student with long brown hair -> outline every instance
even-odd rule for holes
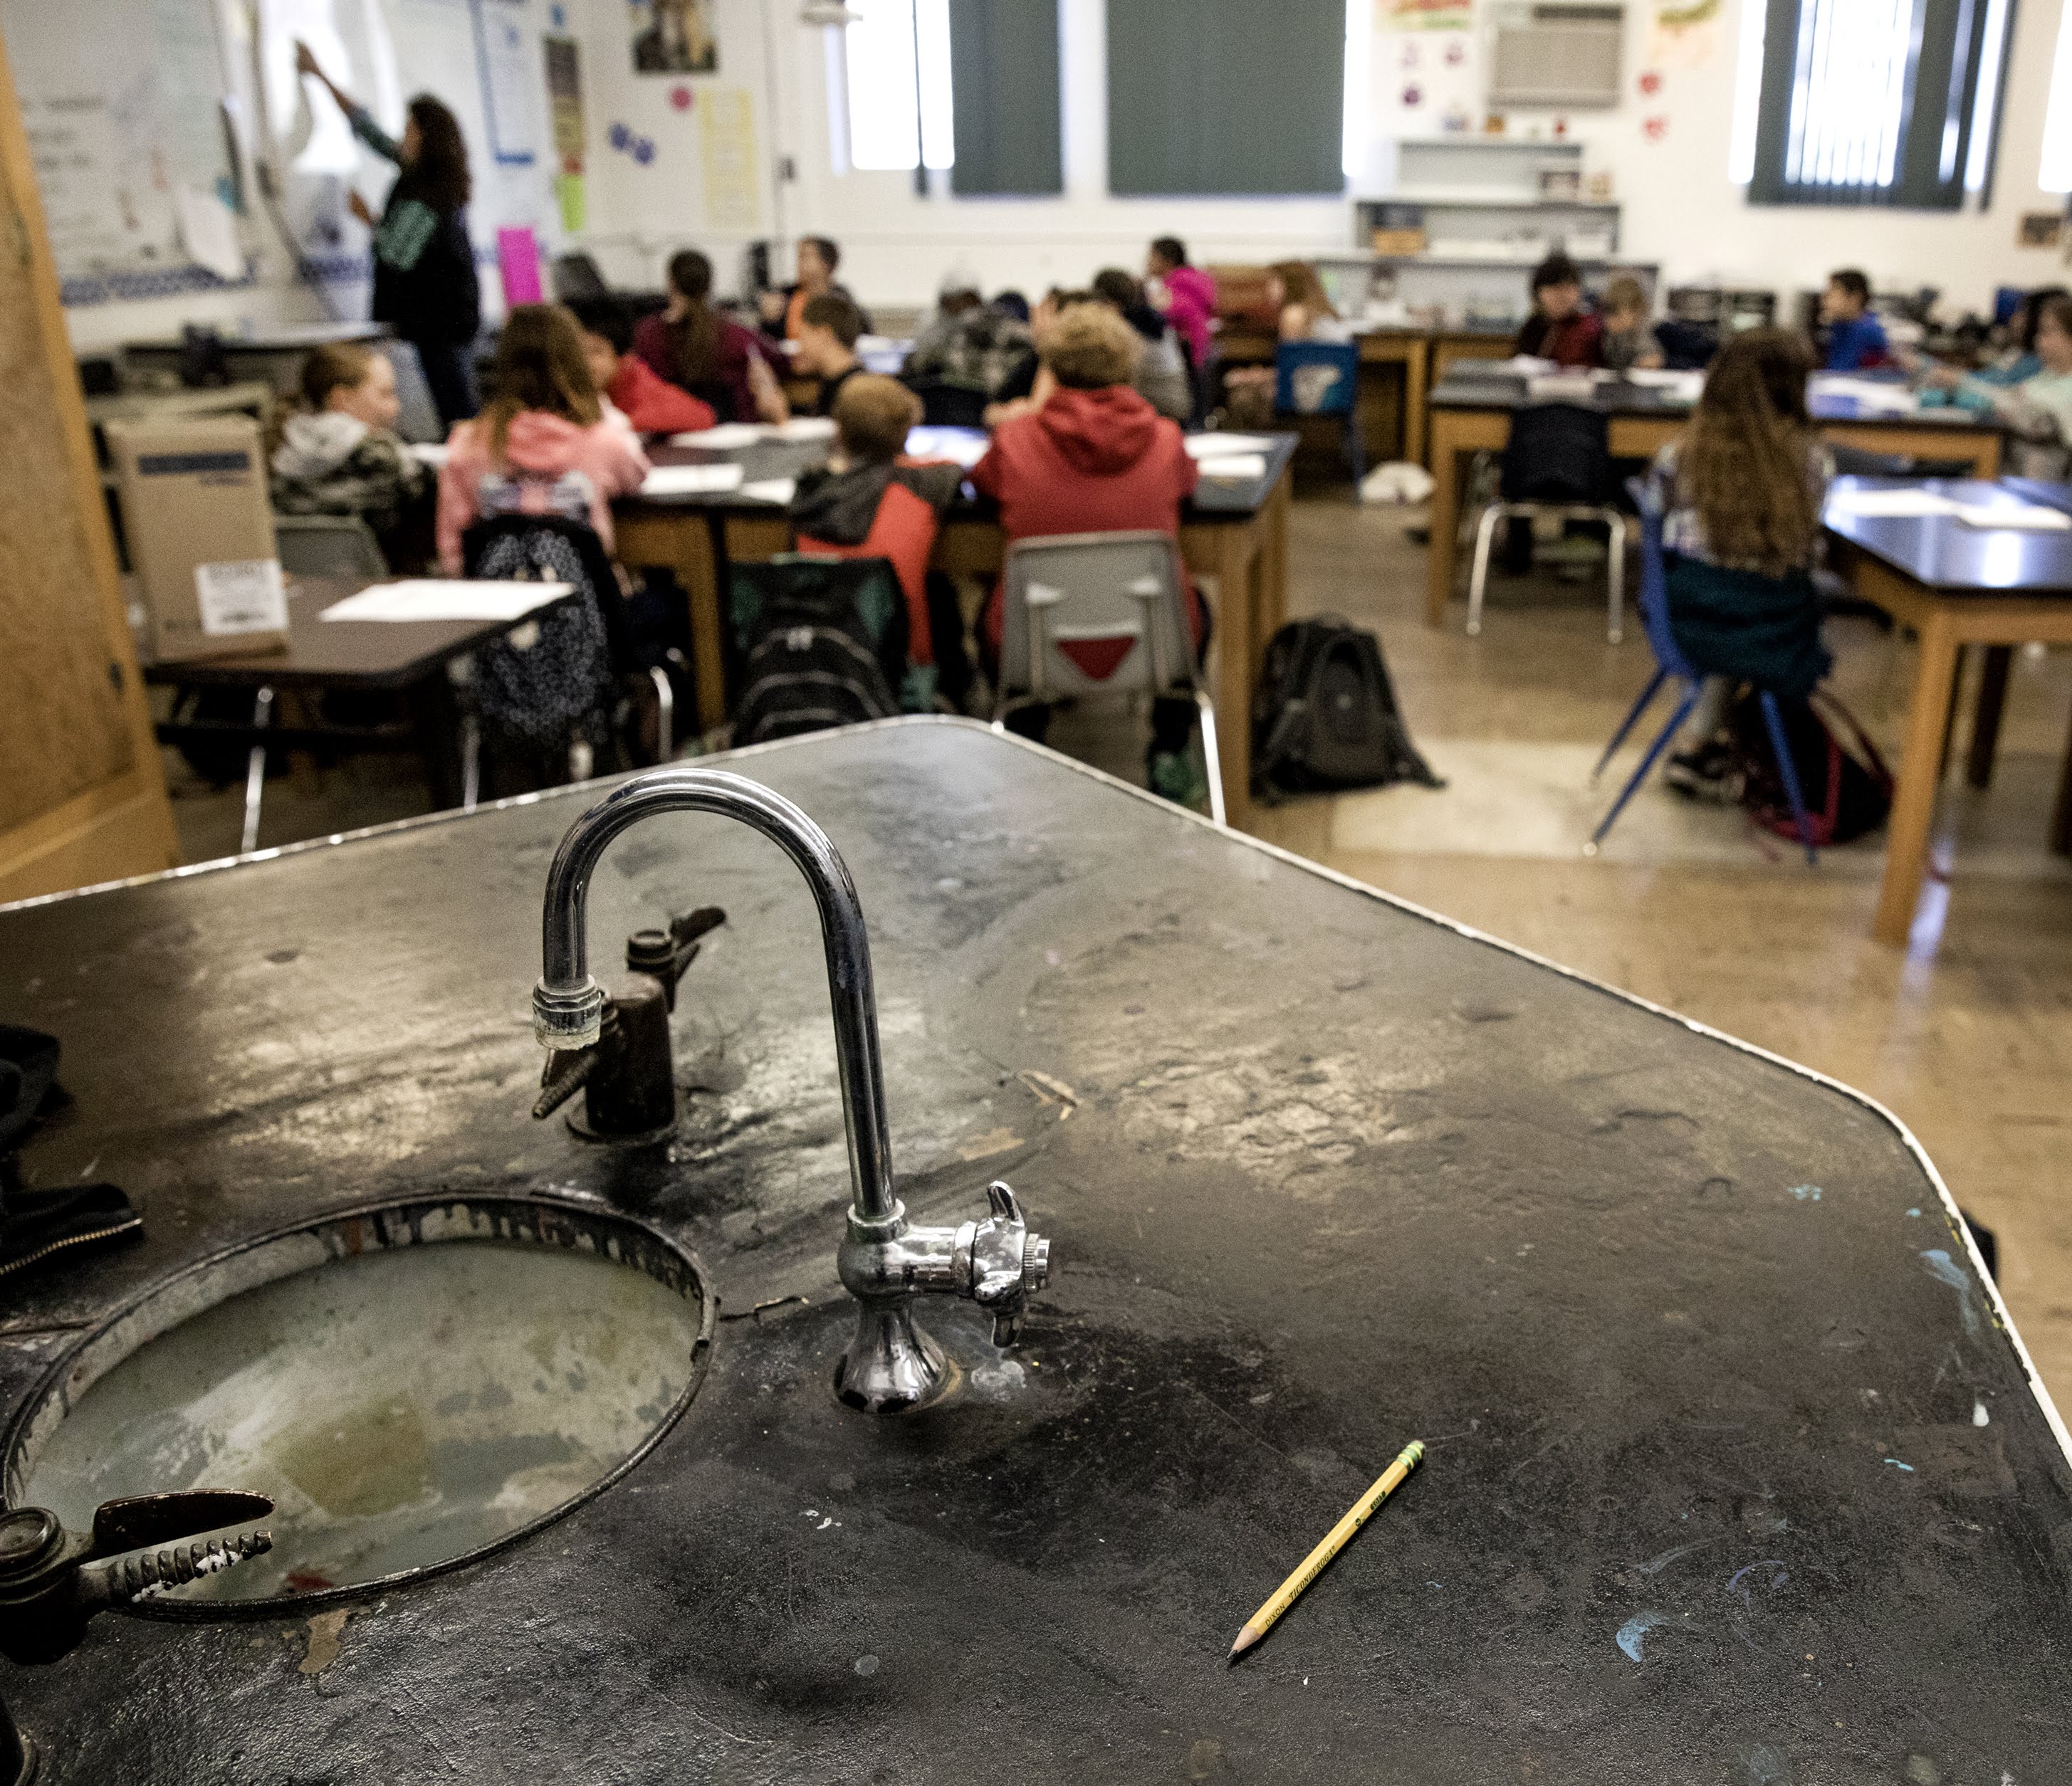
[[[1679,649],[1708,683],[1687,734],[1695,744],[1671,758],[1667,779],[1680,790],[1702,797],[1732,798],[1726,747],[1713,738],[1735,684],[1749,680],[1787,698],[1809,695],[1832,662],[1820,638],[1820,610],[1811,575],[1833,461],[1809,417],[1805,394],[1812,359],[1801,336],[1767,328],[1732,336],[1713,362],[1692,422],[1658,456],[1653,474],[1665,503],[1665,565],[1670,624]]]
[[[483,516],[512,513],[553,514],[590,524],[609,550],[613,541],[609,502],[639,488],[649,468],[638,443],[625,425],[606,419],[574,317],[557,304],[513,308],[504,324],[491,371],[494,396],[479,417],[455,429],[441,474],[437,516],[437,542],[442,567],[456,574],[462,565],[462,534]]]
[[[687,248],[671,257],[666,273],[668,304],[662,313],[643,318],[634,331],[633,351],[659,374],[712,406],[722,421],[782,422],[790,413],[774,370],[753,333],[724,316],[712,302],[713,266],[705,254]]]

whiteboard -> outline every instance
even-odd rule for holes
[[[100,296],[150,296],[216,281],[192,263],[180,228],[180,199],[227,206],[235,197],[233,167],[221,114],[224,70],[214,0],[93,0],[90,7],[51,3],[51,0],[0,0],[0,31],[4,31],[56,265],[69,302]]]

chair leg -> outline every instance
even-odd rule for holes
[[[1198,688],[1194,692],[1198,710],[1212,821],[1220,827],[1227,823],[1213,704],[1207,691]]]
[[[1608,643],[1616,645],[1622,642],[1625,557],[1627,528],[1624,516],[1614,510],[1607,516],[1610,532],[1608,570]]]
[[[1611,760],[1652,701],[1669,674],[1658,667],[1651,680],[1616,731],[1590,775],[1590,783],[1594,786]]]
[[[479,720],[471,713],[462,716],[460,736],[462,790],[462,811],[472,814],[478,807],[480,778],[481,734]]]
[[[1810,866],[1817,862],[1817,852],[1809,814],[1806,808],[1794,761],[1790,750],[1777,697],[1770,690],[1761,690],[1759,700],[1777,764],[1791,806],[1796,827]]]
[[[666,671],[659,666],[651,666],[649,672],[657,697],[657,755],[659,762],[666,763],[674,759],[673,720],[674,700],[672,684]]]
[[[1700,684],[1693,684],[1602,821],[1585,846],[1585,855],[1596,856],[1603,840],[1671,741],[1680,729],[1699,697]]]
[[[249,752],[240,849],[240,854],[252,853],[257,847],[265,772],[266,747],[263,740],[256,741]],[[256,694],[253,721],[255,729],[269,727],[275,701],[275,692],[270,685],[261,687]]]
[[[1493,503],[1485,509],[1478,528],[1469,594],[1469,612],[1466,626],[1468,636],[1478,636],[1481,630],[1481,618],[1489,561],[1496,525],[1507,515],[1503,504]]]

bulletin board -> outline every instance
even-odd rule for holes
[[[162,295],[248,276],[240,260],[226,265],[224,243],[235,248],[236,165],[223,109],[224,58],[214,0],[94,0],[90,7],[36,0],[0,0],[0,28],[6,36],[58,271],[67,303]],[[199,265],[195,242],[214,244],[216,272]]]

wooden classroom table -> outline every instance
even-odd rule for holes
[[[1973,643],[2002,651],[2030,641],[2072,644],[2072,533],[1978,528],[1951,515],[1902,517],[1852,515],[1832,499],[1825,523],[1831,565],[1859,594],[1918,633],[1919,651],[1886,840],[1886,861],[1873,932],[1884,942],[1901,946],[1909,940],[1928,854],[1937,794],[1942,778],[1959,650]],[[1989,656],[1978,728],[1988,741],[1973,753],[1970,778],[1980,786],[1990,770],[1991,738],[1999,722],[1996,682],[2004,683],[2006,659]],[[1969,480],[1934,480],[1916,486],[1971,503],[2013,507],[2033,499],[2029,490]],[[2050,827],[2054,848],[2072,851],[2072,751],[2069,751]],[[1839,478],[1834,495],[1844,499],[1851,488],[1904,487],[1903,479]]]
[[[458,1215],[512,1240],[694,1247],[719,1313],[694,1398],[627,1474],[495,1554],[381,1586],[209,1607],[188,1591],[97,1618],[54,1665],[0,1665],[0,1689],[55,1786],[556,1785],[902,1786],[2058,1786],[2072,1777],[2072,1468],[2062,1425],[1928,1156],[1889,1113],[1846,1088],[968,721],[910,718],[713,759],[796,802],[839,847],[869,918],[894,1168],[915,1221],[963,1222],[1003,1178],[1055,1250],[1011,1351],[972,1304],[931,1295],[915,1312],[960,1369],[938,1406],[881,1421],[840,1407],[830,1379],[856,1319],[835,1267],[849,1180],[822,949],[807,888],[769,841],[713,817],[673,815],[615,843],[590,885],[590,963],[608,972],[628,930],[705,903],[729,913],[684,979],[673,1023],[684,1091],[668,1144],[605,1147],[527,1113],[542,1060],[526,1019],[549,856],[601,788],[566,789],[244,863],[0,910],[0,1018],[57,1034],[68,1106],[23,1144],[27,1183],[121,1185],[146,1218],[134,1244],[10,1278],[0,1361],[11,1501],[44,1436],[22,1411],[83,1382],[75,1351],[177,1273],[217,1296],[262,1234],[315,1230],[356,1254],[306,1286],[316,1326],[327,1284]],[[449,1447],[483,1496],[602,1472],[583,1441],[485,1433],[400,1382],[404,1419],[326,1391],[291,1406],[257,1367],[222,1391],[282,1443],[212,1458],[171,1406],[149,1408],[154,1463],[110,1491],[289,1486],[351,1518],[411,1495]],[[1224,1665],[1236,1628],[1412,1438],[1428,1458],[1256,1651]],[[460,1308],[397,1311],[463,1394],[480,1382]],[[629,1323],[616,1369],[651,1366],[652,1328]],[[544,1329],[525,1348],[557,1373],[576,1355]]]
[[[1421,464],[1425,453],[1426,411],[1432,337],[1429,331],[1412,327],[1363,328],[1355,335],[1362,366],[1397,366],[1402,373],[1402,458]],[[1267,363],[1273,360],[1276,339],[1269,331],[1254,329],[1223,331],[1217,336],[1216,356],[1223,363],[1235,364]]]
[[[1442,626],[1456,575],[1462,455],[1478,450],[1500,451],[1507,441],[1511,414],[1531,402],[1523,376],[1499,373],[1459,376],[1436,383],[1430,398],[1430,440],[1434,487],[1430,501],[1426,618],[1429,626]],[[1975,476],[1991,479],[1999,471],[2002,438],[1997,429],[1956,409],[1922,411],[1906,418],[1866,413],[1853,400],[1815,393],[1809,405],[1824,439],[1868,451],[1969,462]],[[1649,459],[1684,426],[1692,409],[1657,388],[1616,381],[1601,383],[1590,399],[1577,400],[1610,417],[1609,446],[1614,458]]]
[[[1227,815],[1234,824],[1250,808],[1250,704],[1268,640],[1286,618],[1289,469],[1299,437],[1272,435],[1264,477],[1239,482],[1205,478],[1183,508],[1178,544],[1190,572],[1214,582],[1211,680]],[[726,651],[721,594],[729,561],[766,559],[789,548],[789,528],[781,506],[735,493],[623,499],[614,506],[617,554],[627,565],[667,567],[674,573],[689,604],[700,725],[709,731],[726,721]],[[992,503],[966,493],[949,509],[931,565],[951,574],[994,575],[1003,563],[1005,542]],[[795,476],[824,462],[826,443],[767,441],[739,450],[656,445],[649,456],[658,465],[740,462],[746,483]],[[931,430],[960,435],[975,444],[980,437],[973,430]]]

